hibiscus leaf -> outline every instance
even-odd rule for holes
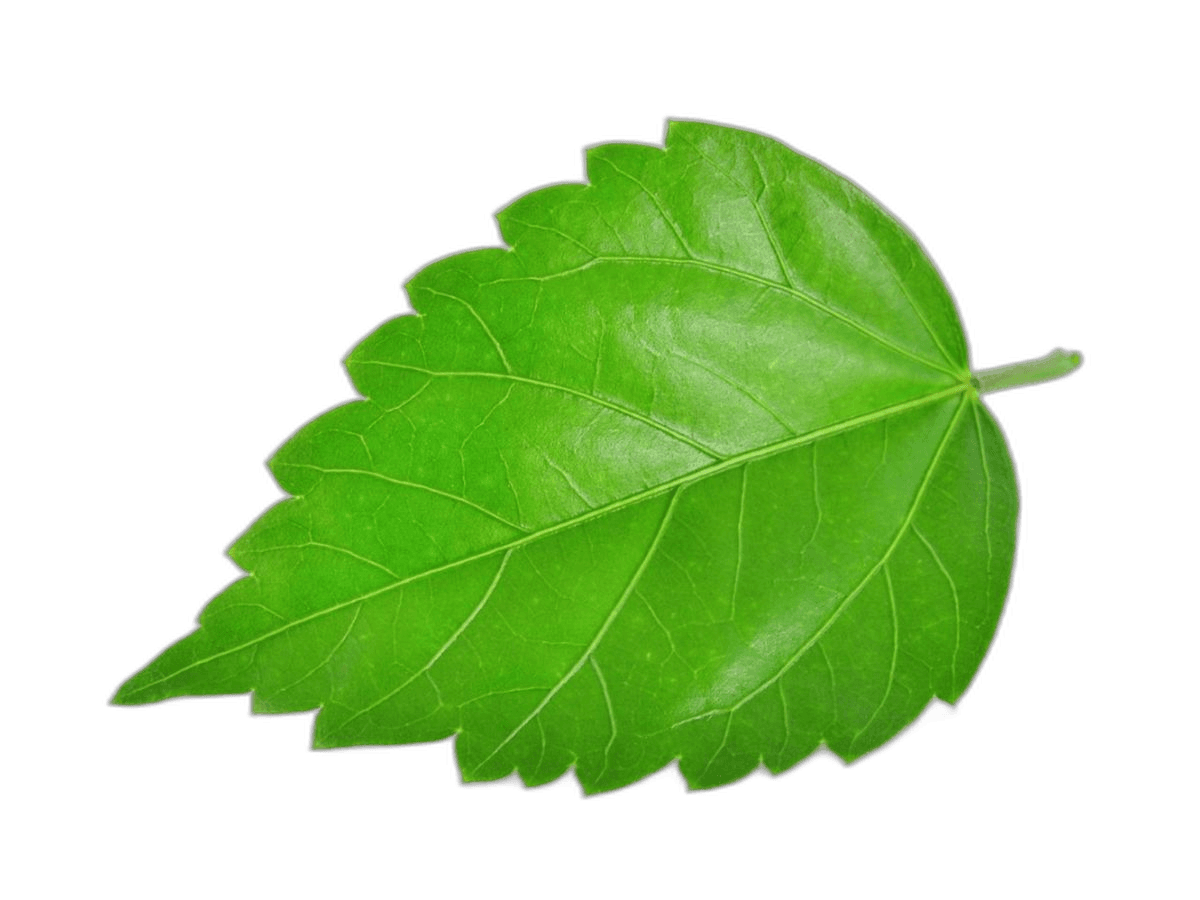
[[[1007,590],[1014,551],[1018,493],[1004,439],[979,394],[1067,373],[1080,362],[1067,353],[973,375],[955,305],[931,262],[907,230],[854,184],[776,141],[754,133],[698,122],[672,122],[664,147],[612,144],[588,150],[586,184],[559,184],[528,194],[497,215],[508,248],[479,249],[439,260],[418,273],[407,287],[417,315],[399,316],[368,337],[346,361],[361,398],[324,414],[292,436],[270,465],[288,498],[265,513],[229,550],[246,573],[206,606],[198,627],[122,685],[113,702],[136,705],[176,696],[251,692],[256,713],[316,710],[315,747],[431,741],[453,736],[465,780],[497,779],[516,770],[528,785],[551,781],[572,767],[588,793],[626,785],[676,760],[692,787],[727,784],[761,765],[782,772],[824,744],[848,761],[888,741],[935,697],[954,703],[969,684],[991,641]]]

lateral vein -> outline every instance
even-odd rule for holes
[[[659,526],[640,563],[615,605],[584,652],[574,664],[546,694],[530,713],[482,760],[474,767],[473,772],[477,772],[516,737],[529,723],[539,715],[558,693],[588,662],[633,593],[657,550],[674,512],[676,504],[684,486],[680,486],[674,491]]]
[[[721,459],[720,454],[696,440],[673,429],[664,423],[626,407],[603,398],[568,386],[509,373],[478,371],[438,371],[410,365],[376,360],[359,360],[358,365],[374,365],[417,372],[435,377],[483,378],[523,383],[571,395],[601,405],[625,416],[639,421],[673,438],[690,446],[713,459]]]
[[[967,404],[965,396],[960,403],[942,438],[904,519],[890,544],[873,567],[866,573],[860,581],[835,607],[824,622],[776,672],[732,706],[705,711],[677,722],[673,727],[723,714],[733,714],[785,675],[824,635],[841,616],[851,603],[888,562],[905,534],[910,528],[947,445]]]
[[[623,498],[601,507],[521,536],[510,541],[405,577],[352,598],[330,605],[235,646],[194,661],[131,691],[128,696],[134,696],[190,670],[251,647],[296,627],[349,606],[369,600],[394,589],[528,544],[628,507],[637,503],[754,461],[765,458],[957,395],[966,393],[972,387],[966,382],[952,387],[841,421],[819,429],[724,459]],[[939,458],[951,429],[948,430],[934,462]],[[792,661],[808,649],[807,644]],[[922,495],[928,480],[921,487]]]

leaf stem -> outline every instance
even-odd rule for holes
[[[979,394],[983,394],[1048,381],[1062,377],[1072,372],[1081,365],[1082,357],[1079,352],[1057,348],[1046,355],[1038,358],[974,372],[971,379]]]

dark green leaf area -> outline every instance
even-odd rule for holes
[[[124,684],[115,701],[140,704],[179,695],[252,692],[256,712],[318,710],[313,741],[319,747],[428,741],[453,736],[465,779],[495,779],[516,771],[529,785],[554,780],[572,767],[589,793],[626,785],[676,760],[690,784],[702,788],[733,781],[760,765],[782,772],[823,744],[850,760],[888,741],[936,696],[953,703],[966,689],[989,645],[1007,588],[1014,542],[1017,491],[1003,437],[971,386],[964,337],[948,292],[912,237],[858,187],[764,136],[700,123],[672,123],[666,149],[612,144],[588,152],[589,184],[543,188],[499,214],[507,248],[453,255],[426,268],[408,286],[418,315],[395,318],[362,343],[347,361],[362,398],[315,419],[279,450],[270,467],[290,498],[270,509],[230,550],[248,574],[208,604],[197,629]]]

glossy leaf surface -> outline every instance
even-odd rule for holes
[[[115,702],[144,703],[181,695],[252,692],[257,712],[317,710],[316,747],[430,741],[452,736],[465,779],[495,779],[516,770],[529,785],[553,780],[573,766],[587,792],[627,785],[676,759],[690,784],[706,788],[740,778],[760,764],[783,771],[824,743],[848,760],[877,747],[914,719],[934,696],[955,701],[973,677],[994,632],[1011,573],[1017,500],[1012,467],[1001,434],[973,387],[962,330],[946,287],[913,237],[856,185],[761,134],[706,124],[674,122],[664,148],[613,143],[587,152],[588,183],[552,186],[525,196],[498,215],[506,247],[466,252],[429,265],[408,286],[417,315],[400,316],[364,340],[346,363],[363,398],[324,414],[291,438],[270,463],[288,498],[264,514],[229,551],[247,574],[207,605],[198,628],[125,683]]]

